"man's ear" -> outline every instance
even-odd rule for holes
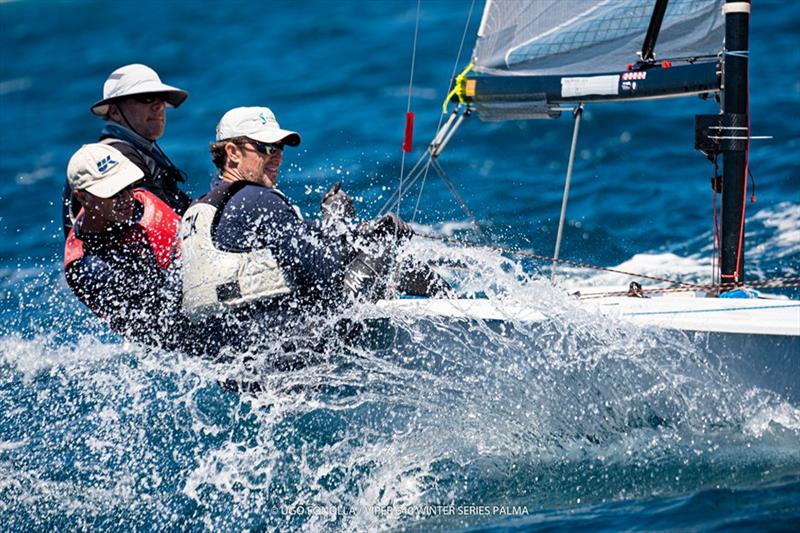
[[[224,147],[226,154],[227,161],[236,165],[241,161],[242,153],[239,146],[232,142],[227,142]]]
[[[122,116],[118,107],[115,103],[109,104],[109,106],[107,114],[107,118],[115,122],[121,123],[122,119]]]

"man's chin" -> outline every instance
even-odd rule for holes
[[[162,126],[157,126],[153,127],[147,132],[148,134],[147,138],[152,141],[159,139],[164,133],[165,129],[164,125],[160,125]]]

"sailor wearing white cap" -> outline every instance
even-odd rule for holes
[[[296,131],[281,129],[272,111],[265,107],[240,107],[228,111],[218,123],[215,143],[210,146],[213,161],[221,175],[209,193],[198,200],[184,214],[181,226],[182,246],[183,312],[195,320],[231,311],[241,317],[264,316],[272,320],[284,320],[310,309],[321,312],[336,306],[348,295],[371,297],[381,292],[393,264],[393,253],[397,239],[410,238],[411,229],[395,215],[388,215],[354,229],[349,222],[356,215],[351,200],[336,184],[322,200],[322,221],[304,221],[298,210],[276,186],[285,146],[298,146],[302,139]],[[357,237],[376,245],[381,254],[365,253],[353,246],[352,239]],[[422,276],[427,284],[433,278]]]
[[[216,127],[216,142],[211,145],[212,158],[221,175],[209,193],[195,202],[184,214],[181,231],[182,243],[183,311],[191,320],[231,312],[244,317],[266,315],[274,319],[285,319],[299,312],[298,300],[312,303],[340,287],[348,256],[339,239],[325,234],[318,223],[303,221],[299,211],[277,187],[285,146],[298,146],[302,139],[296,131],[282,129],[271,110],[265,107],[239,107],[226,112]]]
[[[65,242],[64,269],[67,283],[77,297],[94,313],[107,320],[113,329],[126,337],[151,344],[168,345],[174,341],[179,314],[178,299],[180,292],[177,275],[172,268],[173,247],[180,219],[171,208],[150,192],[140,188],[144,173],[112,145],[97,143],[82,146],[70,159],[67,171],[67,180],[82,208]]]
[[[100,142],[114,146],[136,165],[143,173],[141,187],[153,193],[180,215],[184,212],[192,199],[178,187],[178,183],[186,181],[184,176],[155,142],[163,135],[166,124],[166,107],[179,107],[189,95],[186,91],[164,83],[153,69],[143,64],[130,64],[119,68],[110,74],[103,86],[103,98],[91,106],[92,113],[106,120],[107,124],[101,133]],[[63,222],[66,235],[79,208],[78,202],[72,198],[69,186],[65,184]]]

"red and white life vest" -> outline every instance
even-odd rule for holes
[[[171,267],[174,259],[179,253],[179,242],[175,243],[180,223],[180,218],[172,208],[153,194],[143,189],[135,189],[133,193],[134,197],[143,207],[143,215],[139,221],[123,231],[119,236],[120,244],[145,241],[152,252],[158,267],[162,269],[167,269]],[[83,242],[75,233],[74,226],[68,234],[65,245],[64,258],[64,269],[84,255]],[[78,225],[84,214],[82,209],[77,216]]]

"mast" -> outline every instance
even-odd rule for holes
[[[723,115],[726,128],[721,131],[733,142],[723,142],[722,222],[721,235],[721,283],[744,284],[744,254],[743,250],[745,193],[746,193],[747,155],[749,132],[748,72],[750,0],[744,1],[727,0],[723,8],[725,16],[725,48],[723,82]]]

